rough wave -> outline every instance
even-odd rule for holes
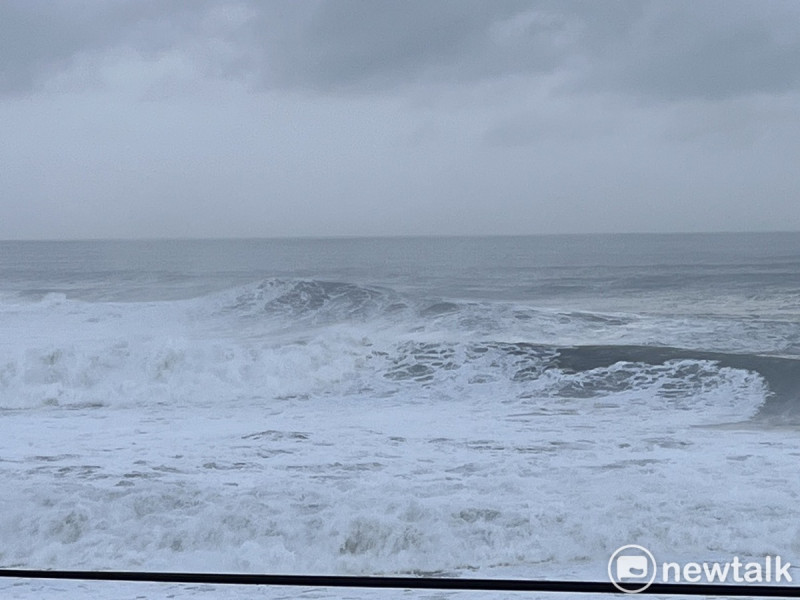
[[[538,254],[523,255],[512,269],[504,256],[459,270],[464,241],[431,269],[424,259],[383,264],[379,244],[360,243],[348,261],[376,248],[366,263],[298,266],[298,249],[329,246],[321,242],[291,244],[281,270],[269,267],[271,247],[239,271],[242,250],[214,262],[221,246],[197,243],[203,251],[157,276],[166,252],[144,267],[135,252],[122,275],[103,268],[77,282],[54,261],[39,281],[22,280],[0,298],[0,471],[6,482],[0,519],[0,565],[25,567],[472,575],[604,579],[609,552],[623,543],[641,543],[663,559],[713,560],[797,550],[797,430],[770,425],[796,422],[800,320],[783,272],[769,285],[749,267],[751,288],[710,289],[703,277],[681,289],[686,269],[677,263],[667,280],[652,281],[650,264],[635,269],[595,266],[531,269]],[[765,296],[750,303],[750,292]]]
[[[759,412],[760,417],[776,422],[787,423],[786,419],[800,420],[800,359],[789,357],[714,352],[667,347],[628,345],[612,345],[608,346],[585,346],[559,349],[555,365],[568,371],[582,372],[610,366],[621,362],[649,364],[653,365],[689,361],[695,363],[710,363],[720,368],[735,369],[758,374],[765,380],[769,390],[765,403]],[[681,381],[691,383],[698,373],[687,372],[681,377]]]

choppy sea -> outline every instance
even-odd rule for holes
[[[0,242],[0,568],[404,575],[606,580],[608,556],[623,544],[641,544],[662,560],[707,561],[779,555],[800,565],[800,233],[743,234],[181,241]],[[499,597],[495,594],[304,590],[3,580],[0,589],[3,598]]]

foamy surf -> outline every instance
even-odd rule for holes
[[[0,416],[0,471],[6,482],[0,519],[0,564],[10,567],[477,576],[604,579],[609,552],[623,543],[639,542],[665,558],[699,560],[798,551],[795,467],[800,451],[795,435],[798,325],[780,311],[743,317],[746,297],[732,309],[707,299],[694,313],[689,308],[698,291],[673,285],[633,298],[629,282],[622,298],[592,297],[589,283],[555,307],[552,296],[519,298],[515,272],[508,275],[509,296],[446,292],[444,273],[430,287],[398,282],[370,266],[349,280],[339,272],[298,277],[255,277],[247,284],[218,272],[197,283],[180,281],[181,294],[141,291],[142,275],[133,286],[59,291],[40,283],[35,294],[11,289],[0,298]],[[27,598],[54,588],[38,583],[1,590]],[[198,593],[170,586],[154,596]],[[477,287],[487,270],[472,273]],[[686,300],[675,311],[676,293]]]

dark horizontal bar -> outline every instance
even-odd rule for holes
[[[283,586],[417,589],[587,593],[606,594],[624,594],[610,582],[604,582],[455,578],[308,575],[165,572],[43,570],[0,569],[0,577],[11,578],[39,579],[82,580],[238,585],[260,585]],[[659,595],[725,596],[742,597],[800,597],[800,586],[654,583],[638,594]]]

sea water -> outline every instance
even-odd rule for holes
[[[617,546],[643,544],[661,560],[702,562],[778,554],[800,566],[800,233],[757,234],[163,241],[1,242],[0,256],[0,566],[7,568],[143,570],[607,580],[607,561]],[[422,597],[400,591],[306,590],[3,580],[2,597],[221,597]],[[430,593],[428,597],[498,597],[492,594]]]

